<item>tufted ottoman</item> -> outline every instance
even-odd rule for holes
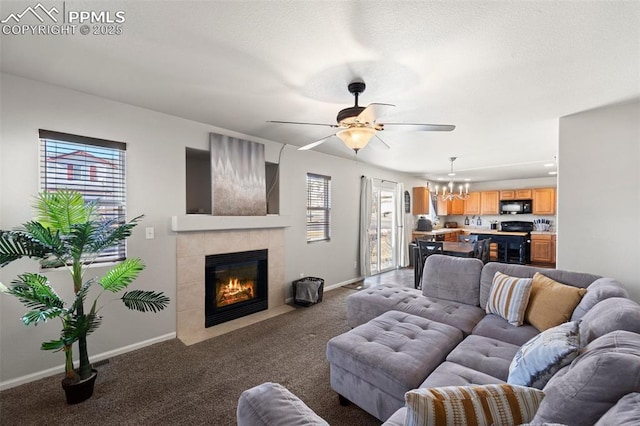
[[[453,326],[463,331],[466,335],[470,334],[474,327],[485,315],[485,311],[478,306],[446,299],[424,296],[422,290],[386,285],[382,285],[360,291],[351,295],[346,298],[348,324],[353,328],[369,321],[390,310],[395,310],[405,312],[428,319]]]
[[[330,340],[327,345],[327,358],[330,364],[330,386],[341,396],[383,421],[404,405],[404,393],[418,387],[437,366],[444,361],[449,352],[463,339],[463,334],[458,328],[400,311],[388,311],[372,320]]]

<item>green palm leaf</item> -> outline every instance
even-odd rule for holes
[[[102,277],[99,282],[102,287],[106,290],[115,293],[125,288],[136,279],[140,272],[144,269],[144,265],[139,258],[129,258],[115,266]]]
[[[46,350],[59,351],[63,349],[64,349],[65,345],[64,341],[62,339],[58,340],[54,340],[46,342],[41,343],[41,350]]]
[[[34,205],[38,214],[37,221],[41,223],[43,227],[52,229],[54,231],[59,231],[63,234],[70,234],[72,225],[82,223],[96,219],[96,208],[95,203],[86,203],[80,193],[74,191],[64,190],[55,192],[44,192],[40,193]]]
[[[19,276],[12,282],[12,286],[6,292],[15,296],[27,307],[34,308],[21,317],[21,319],[25,325],[35,324],[36,325],[40,322],[45,322],[49,319],[57,317],[65,312],[64,303],[50,285],[46,277],[38,274],[31,273],[27,273]]]
[[[126,292],[121,298],[127,308],[143,312],[157,312],[164,309],[169,303],[169,298],[162,293],[159,293],[151,291],[134,290],[130,292]]]
[[[143,216],[141,215],[123,224],[119,224],[114,220],[102,221],[99,227],[95,233],[95,237],[91,242],[91,251],[95,253],[99,253],[108,248],[116,245],[130,236],[134,227],[138,224],[137,223]]]
[[[98,226],[97,222],[91,221],[72,225],[67,239],[67,243],[72,255],[73,259],[80,261],[84,255],[94,254],[91,248],[92,241],[95,239],[96,230]]]
[[[3,267],[12,262],[23,257],[27,257],[40,259],[44,259],[48,257],[50,253],[49,248],[38,241],[33,239],[26,233],[22,231],[0,231],[0,267]]]

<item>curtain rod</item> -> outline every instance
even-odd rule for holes
[[[382,182],[386,182],[391,183],[398,184],[398,182],[382,179],[377,179],[380,180]],[[365,175],[361,175],[361,178],[368,177]],[[371,178],[374,179],[376,178]]]

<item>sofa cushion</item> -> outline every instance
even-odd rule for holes
[[[382,285],[359,291],[346,298],[347,312],[347,319],[349,326],[354,327],[365,323],[390,310],[395,310],[409,313],[455,327],[468,335],[474,327],[485,315],[484,310],[477,307],[457,302],[423,296],[420,290],[387,285]]]
[[[526,343],[518,350],[509,367],[508,383],[517,385],[534,387],[539,389],[543,388],[552,376],[576,357],[581,347],[580,343],[579,322],[568,322],[546,330]]]
[[[422,383],[419,387],[423,388],[449,386],[461,386],[477,384],[488,384],[505,383],[505,381],[474,369],[449,361],[445,361],[438,366]]]
[[[567,285],[558,282],[536,271],[533,277],[533,282],[528,305],[525,314],[525,321],[537,328],[538,330],[543,331],[569,321],[575,309],[587,291],[586,289]]]
[[[587,288],[592,283],[601,277],[597,275],[553,269],[541,268],[525,265],[509,264],[494,262],[490,262],[484,266],[481,274],[480,285],[480,307],[484,308],[486,305],[495,273],[499,271],[510,276],[526,278],[532,278],[537,271],[556,281],[569,285],[582,288]]]
[[[503,380],[507,379],[511,362],[520,348],[519,346],[482,336],[471,335],[464,339],[447,357],[447,360]]]
[[[282,425],[283,419],[287,421],[286,425],[297,426],[313,425],[318,426],[328,426],[327,422],[322,419],[297,397],[280,384],[268,382],[244,391],[238,400],[237,413],[237,426],[273,426]]]
[[[640,391],[640,334],[624,331],[615,331],[599,338],[590,343],[574,361],[555,375],[547,384],[543,390],[546,396],[539,408],[533,423],[558,423],[582,425],[593,424],[624,396],[629,393]]]
[[[610,298],[616,297],[625,298],[629,298],[628,292],[623,288],[619,282],[612,278],[599,278],[590,285],[588,287],[587,292],[574,311],[571,320],[573,321],[581,318],[594,306],[601,301]]]
[[[525,311],[528,303],[532,285],[532,279],[528,278],[516,278],[496,271],[486,307],[486,313],[492,313],[500,316],[506,320],[512,325],[519,326],[523,325]]]
[[[407,411],[405,425],[414,426],[433,425],[433,426],[458,424],[499,425],[515,425],[525,423],[532,420],[539,405],[544,397],[544,393],[537,389],[505,384],[491,384],[489,385],[461,386],[416,389],[406,393],[405,398],[407,405]]]
[[[617,330],[625,330],[640,334],[640,305],[629,299],[613,297],[604,300],[598,303],[581,318],[580,331],[582,346],[586,345],[597,338]]]
[[[474,306],[479,306],[480,276],[483,266],[482,260],[472,258],[464,258],[441,255],[433,255],[426,258],[422,280],[422,291],[424,296],[459,302]]]
[[[640,424],[640,393],[630,393],[621,399],[599,419],[595,426],[608,426],[612,425],[621,426],[636,426]]]
[[[500,316],[492,314],[487,314],[476,326],[472,331],[472,335],[478,335],[492,338],[519,346],[525,343],[540,332],[535,327],[525,324],[519,327],[510,324]]]

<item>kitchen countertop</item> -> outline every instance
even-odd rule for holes
[[[525,232],[512,232],[488,229],[486,228],[438,228],[431,231],[419,231],[415,230],[411,231],[415,234],[426,235],[441,235],[454,232],[463,232],[471,234],[479,234],[502,235],[525,236],[528,234]],[[546,235],[555,235],[555,232],[551,231],[531,231],[531,234]]]
[[[416,234],[427,235],[440,235],[455,232],[459,232],[464,230],[461,228],[440,228],[438,229],[434,229],[431,231],[421,231],[413,230],[412,232]]]
[[[500,235],[509,236],[507,235],[516,236],[526,236],[529,234],[526,232],[517,232],[503,231],[487,229],[466,229],[465,231],[469,232],[472,234],[481,234]]]

